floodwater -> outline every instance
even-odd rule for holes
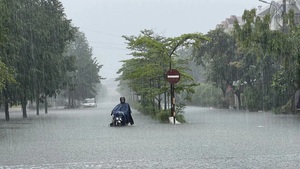
[[[300,167],[300,115],[279,115],[263,112],[251,112],[193,107],[187,107],[185,114],[187,124],[162,124],[136,111],[133,111],[134,125],[125,127],[109,127],[110,119],[110,112],[116,103],[100,103],[97,108],[63,109],[51,109],[47,115],[43,114],[37,116],[30,112],[28,119],[22,119],[21,112],[12,112],[12,121],[4,122],[4,112],[0,113],[0,169],[31,168],[158,168],[227,168],[232,169],[251,168],[286,168],[295,169]]]

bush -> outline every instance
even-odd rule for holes
[[[169,123],[169,119],[171,112],[171,110],[169,109],[167,110],[163,110],[156,114],[155,119],[156,119],[163,123]],[[181,123],[186,123],[186,121],[182,112],[178,113],[176,115],[176,120]]]
[[[169,119],[171,112],[171,110],[170,109],[166,110],[161,110],[159,111],[152,106],[154,105],[151,105],[147,104],[147,105],[135,102],[131,104],[132,106],[133,107],[140,112],[146,115],[148,115],[157,120],[163,123],[169,123]],[[184,115],[183,115],[185,107],[185,104],[179,104],[177,105],[176,106],[176,119],[181,123],[185,123]]]
[[[155,119],[156,119],[163,123],[168,123],[169,121],[170,114],[170,110],[164,110],[160,111],[160,112],[156,114]]]
[[[272,111],[276,114],[287,114],[292,113],[290,112],[296,113],[292,111],[294,110],[290,110],[292,109],[292,99],[290,99],[286,104],[286,105],[279,107],[273,109]]]
[[[145,104],[135,103],[137,104],[132,104],[132,108],[133,107],[140,112],[146,115],[155,116],[156,113],[158,113],[157,110],[153,107],[154,106],[149,104]]]
[[[186,121],[183,114],[177,114],[176,116],[176,120],[181,123],[186,123]]]

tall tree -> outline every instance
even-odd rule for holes
[[[171,68],[179,69],[182,76],[180,84],[177,87],[177,92],[186,91],[190,91],[191,87],[195,85],[192,78],[185,71],[186,67],[182,66],[176,52],[182,48],[194,45],[198,45],[207,39],[201,34],[185,34],[179,37],[171,38],[167,38],[157,35],[151,30],[143,30],[139,36],[123,36],[128,43],[128,49],[132,50],[131,54],[134,58],[133,59],[125,60],[123,66],[118,73],[122,73],[118,79],[122,82],[126,82],[131,90],[142,97],[142,104],[146,104],[154,106],[156,101],[158,104],[158,109],[160,108],[161,96],[162,94],[167,95],[169,89],[168,84],[165,79],[165,72]],[[164,101],[166,102],[166,96]]]
[[[241,81],[241,74],[237,64],[235,64],[236,58],[236,44],[233,36],[225,32],[223,28],[219,28],[214,30],[209,31],[206,36],[211,39],[207,43],[203,44],[200,48],[194,51],[194,58],[197,63],[204,66],[206,71],[205,76],[207,81],[210,82],[222,90],[224,99],[225,97],[228,86],[233,86],[233,82]],[[235,90],[237,95],[240,101],[240,92],[237,90]],[[224,102],[224,106],[228,107],[228,103]]]
[[[1,3],[1,14],[3,14],[0,20],[1,20],[2,35],[0,39],[2,40],[1,45],[2,50],[1,51],[1,60],[10,70],[15,70],[14,77],[17,72],[16,64],[18,57],[20,53],[20,49],[25,40],[20,34],[22,31],[24,25],[21,19],[22,14],[24,14],[24,6],[23,1],[21,2],[16,1],[2,0]],[[4,103],[6,120],[9,120],[9,106],[13,105],[13,104],[17,103],[16,97],[17,93],[16,90],[18,89],[19,83],[12,84],[5,82],[5,86],[2,91],[3,105]]]
[[[73,71],[69,71],[66,80],[67,88],[66,93],[69,98],[69,106],[71,107],[75,105],[72,105],[74,99],[79,100],[83,100],[86,98],[92,98],[96,97],[97,93],[96,87],[100,85],[100,80],[103,79],[99,74],[100,70],[102,67],[95,58],[92,58],[93,54],[92,53],[92,49],[89,45],[84,33],[77,30],[75,36],[75,40],[71,43],[68,46],[65,54],[75,57],[75,66]]]
[[[70,62],[63,62],[69,59],[63,57],[62,53],[67,42],[73,38],[73,28],[71,25],[71,21],[66,19],[61,3],[57,0],[24,0],[20,1],[14,0],[13,1],[3,0],[4,8],[7,14],[2,25],[7,31],[6,36],[7,42],[3,45],[4,47],[2,61],[16,70],[14,74],[18,83],[15,85],[6,85],[3,95],[7,103],[13,104],[21,102],[23,111],[23,117],[27,117],[26,109],[27,101],[29,100],[33,101],[35,99],[38,106],[41,96],[53,95],[61,87],[60,82],[66,72],[65,69]],[[39,114],[39,110],[37,105],[37,114]]]
[[[254,9],[249,11],[245,10],[243,17],[245,24],[241,26],[236,23],[235,26],[235,36],[238,44],[239,50],[243,57],[239,59],[246,65],[250,65],[249,69],[244,69],[248,76],[244,76],[247,83],[247,91],[249,91],[248,103],[254,106],[253,108],[256,109],[268,110],[275,107],[279,107],[287,103],[295,91],[294,83],[296,76],[297,63],[296,65],[298,46],[299,42],[296,41],[297,34],[290,32],[283,32],[280,30],[274,31],[270,29],[270,15],[266,15],[264,18],[257,17]],[[251,60],[253,63],[244,62]],[[294,27],[292,23],[290,27]],[[292,18],[289,19],[291,22]],[[249,102],[250,98],[251,102]]]
[[[0,0],[0,14],[2,17],[0,20],[0,49],[3,49],[1,50],[0,51],[0,94],[2,90],[3,92],[4,86],[5,88],[6,83],[14,83],[16,82],[14,76],[13,77],[14,71],[15,70],[10,67],[10,68],[4,63],[1,61],[6,57],[5,53],[4,53],[8,38],[8,31],[6,26],[5,28],[5,25],[9,18],[7,8],[6,10],[4,0]]]
[[[71,25],[71,20],[68,20],[65,15],[63,6],[59,0],[48,0],[46,1],[42,1],[41,6],[41,16],[39,21],[40,25],[44,31],[40,32],[42,39],[35,38],[39,41],[44,45],[40,47],[44,50],[38,51],[39,58],[40,63],[38,63],[39,68],[42,74],[41,73],[38,77],[40,80],[42,86],[37,88],[41,90],[37,92],[37,97],[40,97],[44,98],[45,108],[47,114],[47,96],[51,96],[55,95],[61,84],[61,80],[65,76],[66,72],[64,68],[66,64],[73,64],[69,62],[64,62],[67,56],[62,55],[67,44],[69,41],[73,40],[75,29]],[[36,98],[37,103],[39,100]]]

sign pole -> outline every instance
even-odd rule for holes
[[[175,84],[171,84],[171,117],[173,117],[173,122],[175,125],[175,119],[176,121],[175,115],[176,117],[175,110],[175,93],[174,88],[175,90],[174,85]]]
[[[178,70],[174,69],[170,69],[166,74],[167,76],[167,80],[170,84],[171,102],[171,117],[173,117],[173,121],[174,125],[176,123],[176,119],[175,104],[175,84],[179,82],[180,80],[180,74]]]

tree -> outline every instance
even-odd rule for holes
[[[194,58],[199,65],[202,64],[206,71],[205,76],[207,81],[210,82],[222,90],[223,94],[223,98],[225,98],[228,86],[233,86],[233,82],[235,82],[241,79],[241,75],[238,64],[236,64],[236,44],[233,36],[225,32],[223,28],[219,28],[214,30],[209,31],[206,36],[211,40],[204,44],[198,49],[194,50]],[[240,91],[236,89],[235,91],[240,101]],[[224,102],[222,105],[228,107],[228,103]]]
[[[6,15],[2,25],[6,30],[5,35],[6,41],[3,45],[3,55],[2,60],[7,66],[15,69],[14,75],[18,84],[14,85],[6,85],[5,90],[2,92],[4,96],[6,110],[8,113],[8,104],[13,105],[21,101],[23,113],[23,117],[27,117],[26,109],[27,101],[31,101],[36,100],[37,104],[37,114],[39,114],[39,103],[41,96],[44,98],[49,95],[53,95],[61,86],[60,82],[66,72],[63,70],[69,62],[63,62],[69,59],[63,58],[62,53],[65,47],[66,42],[72,39],[73,35],[73,28],[70,24],[70,20],[66,19],[61,3],[57,0],[35,0],[13,1],[3,0],[3,6]]]
[[[18,79],[15,75],[17,72],[16,63],[22,44],[25,40],[19,33],[22,31],[22,22],[20,17],[24,11],[24,7],[22,2],[26,1],[19,2],[15,1],[1,0],[1,6],[2,10],[0,11],[3,17],[1,17],[1,40],[1,61],[5,64],[8,69],[14,72],[14,79]],[[18,83],[12,84],[5,81],[5,86],[2,90],[1,95],[2,93],[2,98],[5,109],[5,114],[6,120],[9,120],[9,106],[17,103],[16,98],[16,94],[17,96],[16,90],[20,84]]]
[[[10,68],[4,63],[1,61],[4,60],[5,55],[2,49],[0,52],[0,91],[3,91],[4,87],[5,87],[6,83],[11,84],[16,83],[15,79],[13,75],[14,73],[14,69]],[[8,31],[6,27],[5,26],[5,22],[7,22],[8,16],[8,12],[5,7],[4,5],[4,1],[2,0],[0,2],[0,14],[2,17],[2,19],[0,19],[0,48],[3,49],[4,49],[5,45],[6,44],[8,39],[7,35]]]
[[[296,63],[299,46],[299,37],[296,32],[297,32],[294,25],[290,23],[290,32],[284,32],[277,30],[270,30],[270,15],[267,15],[263,18],[257,17],[254,9],[249,11],[245,10],[243,17],[245,24],[240,27],[236,22],[235,25],[234,34],[237,41],[238,50],[239,54],[239,58],[241,65],[246,65],[242,68],[245,72],[244,78],[247,83],[247,87],[250,92],[247,100],[255,101],[251,109],[256,109],[268,110],[274,107],[279,107],[287,103],[295,91],[294,83],[297,76],[297,63]],[[288,22],[293,23],[293,17],[290,17]],[[248,98],[253,97],[254,99]]]
[[[100,80],[103,79],[99,74],[99,72],[102,67],[97,61],[96,58],[92,58],[92,49],[89,45],[84,33],[77,30],[75,37],[75,41],[69,44],[67,49],[65,55],[74,56],[75,60],[75,66],[73,70],[68,72],[68,76],[66,78],[65,82],[67,87],[66,90],[66,94],[69,98],[69,107],[73,107],[73,99],[79,100],[83,100],[86,98],[92,98],[96,97],[97,93],[96,87],[100,85]]]
[[[50,0],[44,1],[41,5],[41,10],[46,16],[46,23],[44,23],[47,28],[44,29],[49,32],[44,32],[46,35],[44,39],[45,44],[43,53],[41,53],[42,59],[43,59],[41,67],[43,71],[43,75],[41,76],[42,86],[40,95],[44,98],[45,108],[47,114],[47,96],[51,97],[56,94],[57,90],[61,87],[60,80],[65,77],[66,71],[64,71],[65,64],[72,64],[72,62],[66,62],[65,56],[62,55],[66,45],[69,41],[73,40],[74,29],[71,25],[71,21],[66,19],[66,18],[62,4],[57,0]],[[48,44],[48,46],[45,45]]]
[[[143,30],[139,36],[123,36],[128,43],[128,49],[134,51],[130,54],[135,58],[123,61],[123,67],[117,72],[121,74],[118,79],[122,82],[126,82],[131,90],[142,98],[142,104],[150,106],[152,107],[150,111],[153,112],[160,109],[161,99],[162,101],[161,95],[164,95],[165,105],[167,100],[166,97],[168,93],[169,86],[165,79],[165,72],[171,68],[175,68],[179,70],[181,74],[181,82],[177,86],[175,91],[179,93],[183,91],[191,92],[192,86],[196,85],[192,78],[185,71],[186,68],[182,63],[176,52],[180,49],[189,47],[193,45],[196,46],[207,40],[202,34],[186,34],[173,38],[167,38],[157,35],[151,30]],[[158,106],[154,106],[156,102]]]

